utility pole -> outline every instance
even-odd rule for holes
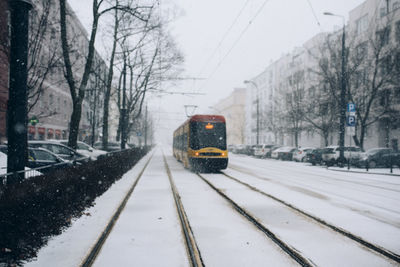
[[[126,115],[126,59],[124,59],[123,74],[123,84],[122,101],[121,118],[122,118],[121,123],[121,149],[125,149],[126,141],[126,123],[127,125],[126,118],[127,120]]]
[[[341,80],[340,103],[340,119],[339,124],[340,122],[339,129],[339,147],[340,151],[339,158],[339,164],[342,165],[345,161],[344,155],[345,133],[346,108],[346,62],[345,39],[345,20],[344,16],[331,13],[332,12],[325,12],[322,14],[330,16],[334,16],[342,18],[343,24],[342,40],[341,49]]]
[[[145,136],[145,147],[147,147],[147,134],[148,122],[147,118],[148,114],[148,107],[146,104],[145,117],[145,131],[144,136],[145,134],[144,138]]]
[[[27,158],[27,79],[28,73],[27,69],[28,41],[29,15],[29,10],[33,7],[30,0],[9,0],[11,12],[11,36],[10,59],[10,83],[7,116],[8,157],[7,158],[7,172],[15,172],[24,170]],[[15,183],[25,178],[23,173],[20,175],[14,176],[6,182],[9,184]]]
[[[344,154],[345,130],[346,108],[346,99],[345,101],[346,93],[346,68],[345,66],[346,62],[345,56],[346,58],[345,51],[345,24],[343,23],[342,43],[341,60],[341,83],[340,104],[340,138],[339,142],[340,150],[339,160],[340,164],[344,163],[345,161]]]

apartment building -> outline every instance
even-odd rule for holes
[[[263,72],[256,76],[247,84],[246,121],[246,144],[255,144],[258,138],[259,143],[274,143],[295,146],[322,146],[338,143],[339,127],[338,105],[329,97],[330,85],[326,83],[327,77],[321,76],[321,60],[325,60],[331,49],[339,49],[335,52],[340,53],[341,45],[342,29],[333,32],[321,33],[315,36],[302,45],[267,66]],[[388,146],[398,149],[400,106],[400,85],[399,80],[373,77],[373,56],[376,51],[372,47],[377,47],[376,42],[383,44],[381,54],[392,52],[392,57],[379,58],[379,63],[376,67],[378,75],[393,73],[396,67],[399,71],[400,58],[399,54],[400,40],[400,0],[383,1],[375,0],[368,0],[349,12],[349,21],[345,28],[346,40],[346,49],[349,53],[347,71],[346,102],[355,102],[359,109],[359,115],[357,127],[357,138],[346,137],[345,144],[352,144],[362,136],[364,148]],[[383,83],[378,86],[373,84],[377,79]],[[328,114],[337,114],[334,118]],[[355,65],[355,71],[351,72]],[[370,99],[372,105],[368,105]]]
[[[72,110],[72,101],[69,88],[64,75],[63,61],[60,36],[59,11],[59,1],[36,1],[30,15],[30,47],[28,67],[28,120],[36,119],[37,123],[28,123],[28,139],[44,140],[49,139],[67,139],[69,132],[69,123]],[[78,139],[89,142],[100,138],[102,121],[104,94],[104,78],[107,72],[107,66],[98,53],[95,51],[93,70],[86,89],[85,98],[82,104],[82,114]],[[69,43],[71,47],[71,60],[73,64],[73,72],[78,85],[83,74],[88,45],[88,34],[75,14],[67,3],[67,19]],[[4,131],[6,123],[4,107],[7,100],[8,86],[8,59],[0,52],[0,66],[1,70],[0,95],[0,137],[6,136]],[[0,6],[0,31],[3,38],[8,23],[7,8]],[[44,18],[48,21],[45,25],[39,23]],[[0,1],[1,5],[5,5],[8,1]],[[8,31],[5,37],[8,41]],[[39,56],[33,57],[35,53]],[[34,42],[40,40],[38,44]]]

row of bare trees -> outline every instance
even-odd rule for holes
[[[160,84],[161,77],[173,71],[174,67],[182,62],[182,58],[169,36],[164,30],[162,20],[153,3],[145,4],[132,0],[116,0],[112,1],[94,0],[92,5],[93,19],[83,75],[81,80],[74,76],[70,55],[70,47],[68,43],[68,37],[65,0],[60,0],[60,14],[61,36],[66,79],[70,89],[73,106],[73,110],[70,121],[69,146],[75,147],[80,123],[82,102],[84,98],[95,51],[95,43],[100,19],[104,17],[114,22],[111,41],[112,47],[109,57],[109,71],[107,76],[104,101],[103,130],[103,147],[107,147],[108,139],[109,109],[115,72],[119,73],[117,89],[117,102],[120,113],[119,120],[118,135],[121,139],[121,147],[125,148],[131,126],[141,113],[146,93]]]
[[[120,114],[119,118],[118,137],[121,141],[121,146],[125,147],[128,137],[141,115],[146,93],[159,88],[161,82],[173,77],[178,71],[178,66],[182,63],[183,58],[165,27],[160,8],[156,0],[143,2],[135,0],[92,0],[92,22],[89,32],[88,39],[75,29],[71,12],[67,5],[66,0],[43,0],[32,10],[30,18],[28,62],[28,113],[37,105],[50,86],[61,87],[66,86],[69,90],[72,102],[72,111],[69,121],[69,146],[76,147],[82,115],[84,101],[90,91],[93,112],[90,121],[92,125],[92,135],[101,125],[103,147],[107,148],[109,136],[110,106],[115,99]],[[106,64],[100,57],[95,48],[99,38],[99,33],[107,49]],[[51,109],[40,109],[40,114],[34,114],[39,118],[50,117],[56,115],[56,110]],[[96,112],[103,112],[102,122],[96,121]],[[8,44],[2,44],[0,49],[8,53]],[[107,65],[107,68],[99,68],[100,65]],[[98,105],[99,100],[103,101],[102,105]],[[98,106],[103,106],[101,111]]]
[[[346,30],[347,39],[345,48],[343,52],[344,59],[342,62],[342,33],[338,32],[327,35],[322,43],[316,49],[307,51],[315,63],[314,68],[301,67],[287,77],[283,90],[278,90],[278,95],[264,116],[268,130],[277,135],[284,133],[292,135],[295,145],[299,145],[298,140],[299,134],[305,131],[318,132],[324,141],[325,145],[330,145],[329,137],[339,132],[339,123],[341,102],[340,95],[342,88],[342,78],[344,78],[346,92],[346,102],[356,103],[357,126],[356,135],[353,137],[355,144],[363,148],[368,127],[377,122],[386,122],[386,146],[389,146],[389,130],[399,125],[400,109],[400,29],[399,22],[388,16],[383,20],[371,21],[368,29],[360,36]]]

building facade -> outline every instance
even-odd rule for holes
[[[299,47],[268,65],[262,73],[256,76],[247,84],[246,123],[246,144],[267,143],[296,146],[311,146],[318,147],[338,143],[339,129],[339,106],[332,96],[341,90],[340,79],[328,74],[340,74],[341,61],[340,54],[343,29],[332,32],[318,34]],[[345,78],[346,84],[346,103],[354,102],[358,108],[357,115],[356,137],[345,137],[345,145],[359,143],[366,149],[374,147],[392,147],[398,150],[400,106],[400,85],[398,76],[400,68],[400,0],[381,1],[377,0],[368,0],[349,12],[349,23],[345,26],[346,50],[347,54]],[[374,67],[373,60],[378,53],[378,48],[380,57]],[[329,64],[325,64],[325,59]],[[336,57],[337,61],[332,60]]]
[[[28,139],[32,140],[61,139],[67,139],[69,132],[69,123],[72,110],[72,101],[69,87],[64,76],[64,68],[61,45],[59,17],[59,2],[46,0],[44,1],[36,1],[30,15],[28,66]],[[95,51],[93,70],[86,89],[85,98],[82,104],[82,114],[78,139],[89,143],[99,139],[101,135],[105,80],[107,72],[107,66],[98,53]],[[67,3],[67,27],[74,77],[78,85],[83,74],[88,45],[88,34],[75,14]],[[8,60],[0,50],[0,81],[0,137],[5,137],[5,108],[8,91]],[[8,24],[7,7],[0,6],[0,40],[7,43],[9,34],[6,28]],[[0,1],[1,5],[5,5],[8,1]],[[43,24],[43,20],[48,22]]]
[[[227,134],[227,144],[232,145],[242,144],[246,141],[244,140],[245,124],[245,112],[244,112],[246,100],[246,90],[243,88],[235,88],[231,94],[227,97],[221,100],[215,105],[211,108],[213,113],[217,112],[219,114],[224,116],[226,120]]]

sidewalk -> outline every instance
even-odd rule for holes
[[[328,170],[346,172],[350,172],[368,174],[381,175],[400,176],[400,168],[396,167],[393,167],[392,173],[390,172],[390,168],[370,168],[367,172],[366,168],[358,168],[351,166],[350,165],[350,169],[348,169],[347,165],[343,167],[327,167]]]

